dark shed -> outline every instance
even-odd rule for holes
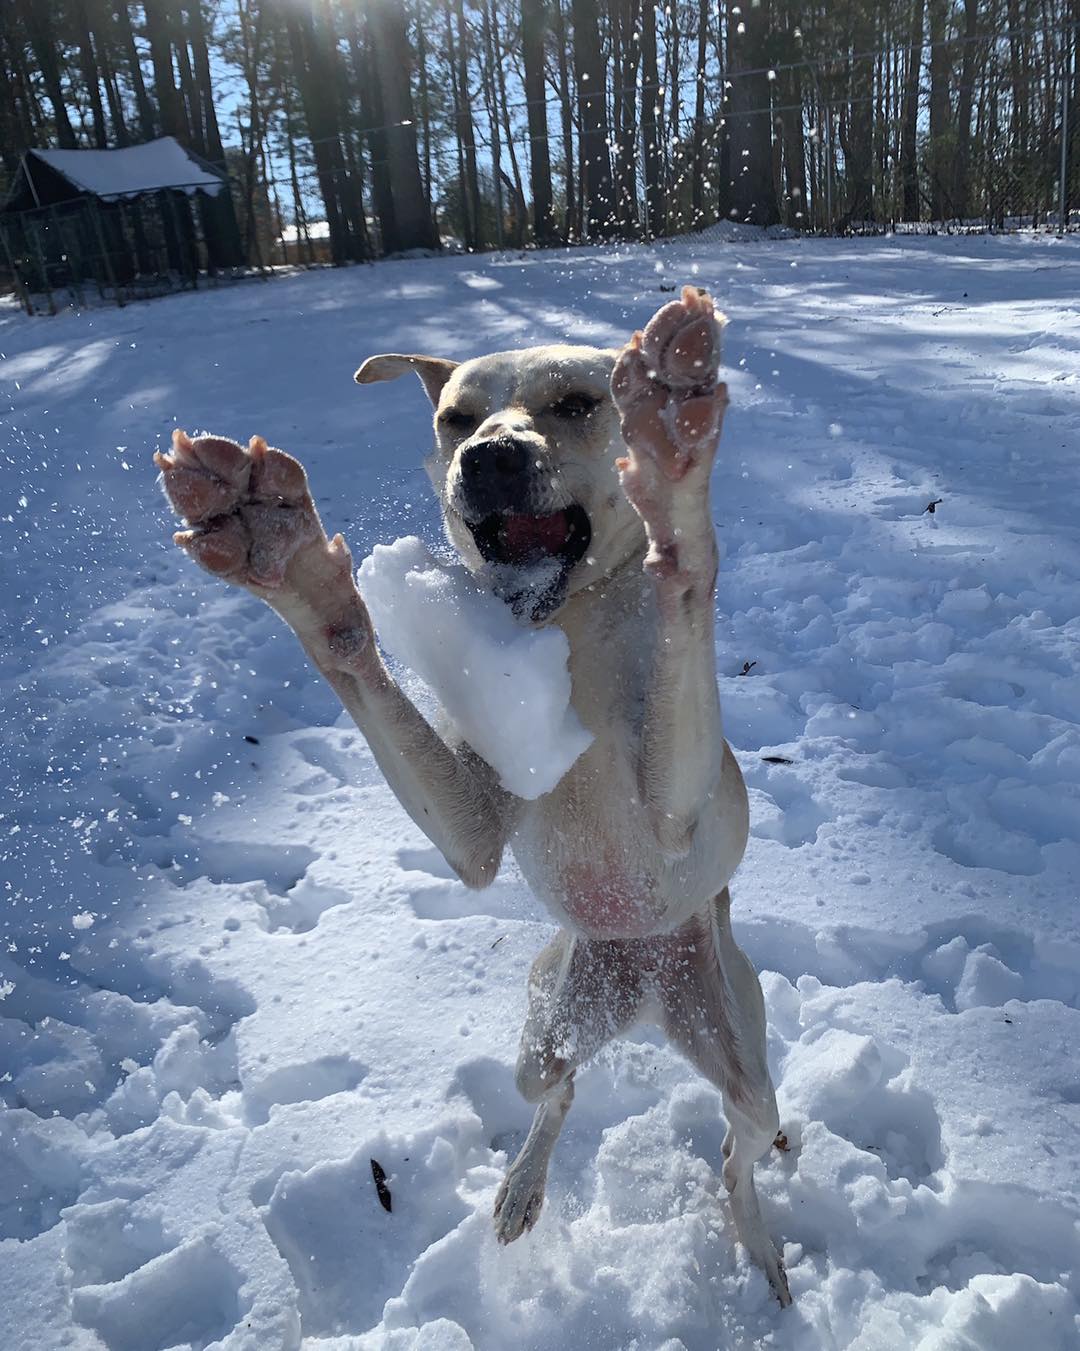
[[[0,210],[0,241],[28,312],[37,309],[36,297],[45,296],[50,310],[55,309],[54,292],[69,290],[80,300],[89,284],[120,303],[131,296],[196,284],[199,274],[243,265],[244,259],[226,176],[179,144],[173,137],[163,137],[144,144],[115,150],[27,150]]]

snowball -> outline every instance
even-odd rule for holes
[[[592,739],[570,706],[569,643],[559,628],[530,629],[516,619],[508,606],[478,585],[463,566],[440,563],[419,539],[410,535],[388,546],[378,545],[359,568],[358,581],[382,646],[430,687],[460,734],[496,771],[504,787],[521,798],[534,799],[552,790]]]

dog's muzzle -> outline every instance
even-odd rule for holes
[[[534,451],[524,442],[508,436],[474,442],[463,447],[459,458],[460,498],[466,514],[471,518],[478,519],[493,512],[519,510],[525,508],[533,494],[537,467]]]
[[[492,568],[491,585],[517,612],[538,621],[561,603],[570,571],[586,553],[592,534],[588,513],[576,503],[550,511],[550,486],[533,447],[514,438],[505,437],[475,442],[462,448],[454,497],[484,563]]]

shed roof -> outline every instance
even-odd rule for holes
[[[88,192],[105,200],[135,197],[143,193],[171,189],[182,190],[190,194],[200,191],[215,195],[223,186],[223,178],[208,168],[169,135],[143,144],[120,149],[30,150],[26,156],[39,159],[70,182],[79,192]]]

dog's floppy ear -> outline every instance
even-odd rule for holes
[[[441,358],[422,355],[382,354],[367,358],[355,373],[354,380],[361,384],[393,380],[411,370],[419,377],[432,404],[437,406],[443,387],[459,363]]]

